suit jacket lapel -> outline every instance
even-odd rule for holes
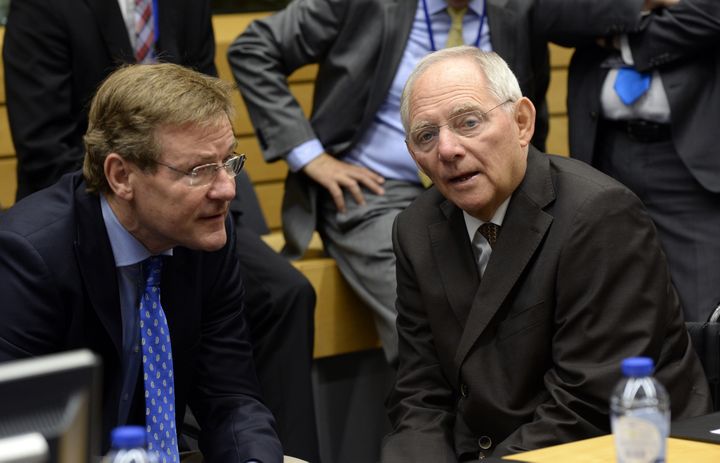
[[[115,0],[84,0],[95,16],[106,45],[112,58],[123,62],[130,63],[135,62],[134,54],[133,50],[118,2]]]
[[[81,275],[92,307],[110,337],[118,355],[120,355],[122,346],[122,326],[121,311],[118,296],[119,292],[114,258],[102,216],[99,199],[96,195],[85,193],[85,182],[80,182],[75,189],[75,206],[77,218],[77,227],[74,245],[76,257],[78,261]]]
[[[159,29],[157,37],[157,49],[159,53],[169,55],[167,56],[181,57],[185,54],[184,51],[179,49],[177,39],[183,35],[182,31],[178,30],[182,22],[180,17],[182,13],[176,7],[177,0],[158,0],[158,6],[159,12],[157,12],[159,21]]]
[[[548,158],[531,147],[528,157],[528,168],[525,178],[513,195],[504,220],[502,229],[492,255],[472,304],[465,328],[461,337],[455,359],[455,366],[458,370],[470,350],[497,312],[525,269],[549,228],[553,220],[552,216],[542,209],[555,199]]]
[[[429,231],[433,255],[439,269],[439,275],[445,289],[449,303],[460,325],[464,325],[480,280],[478,269],[467,233],[462,211],[447,200],[439,206],[449,220],[429,225]]]
[[[511,69],[518,69],[514,62],[517,56],[516,48],[517,34],[514,33],[512,25],[517,23],[515,17],[517,13],[507,6],[508,0],[487,0],[487,13],[492,49],[506,61]]]

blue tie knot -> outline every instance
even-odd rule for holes
[[[146,286],[146,288],[155,287],[160,287],[162,264],[162,260],[161,256],[153,256],[145,260]]]

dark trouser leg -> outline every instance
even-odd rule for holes
[[[314,323],[315,293],[308,280],[286,260],[267,246],[258,235],[240,225],[237,229],[237,246],[246,292],[246,310],[254,352],[255,363],[265,402],[276,418],[279,436],[286,455],[298,457],[313,463],[319,462],[319,454],[311,376]]]
[[[603,127],[599,134],[596,148],[595,163],[598,168],[626,185],[643,201],[658,230],[658,234],[668,259],[672,279],[680,298],[686,321],[705,321],[720,302],[720,240],[717,235],[720,228],[720,194],[709,192],[698,183],[678,155],[671,140],[644,143],[633,140],[627,134],[609,127]]]

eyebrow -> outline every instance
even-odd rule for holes
[[[459,115],[474,111],[479,112],[484,112],[480,106],[474,103],[466,103],[455,108],[451,111],[447,119],[451,119]]]
[[[210,154],[198,153],[194,155],[193,161],[190,164],[191,166],[196,166],[208,164],[212,164],[216,163],[216,155]],[[226,153],[223,157],[232,155],[237,147],[238,143],[238,139],[234,139],[230,145]],[[195,168],[191,167],[189,168]]]
[[[447,120],[451,119],[459,115],[474,111],[482,112],[481,107],[475,103],[465,103],[453,108],[449,114],[446,119]],[[411,126],[410,133],[413,133],[419,130],[430,127],[438,127],[438,124],[432,123],[426,120],[420,120],[422,121],[417,121]]]

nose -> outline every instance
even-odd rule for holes
[[[458,157],[463,155],[464,149],[460,141],[460,137],[452,131],[446,126],[444,126],[439,129],[437,149],[438,158],[442,161],[451,161]]]
[[[211,184],[211,186],[208,191],[208,197],[225,201],[231,201],[235,196],[235,191],[236,185],[234,176],[232,176],[224,169],[219,169],[215,178]]]

